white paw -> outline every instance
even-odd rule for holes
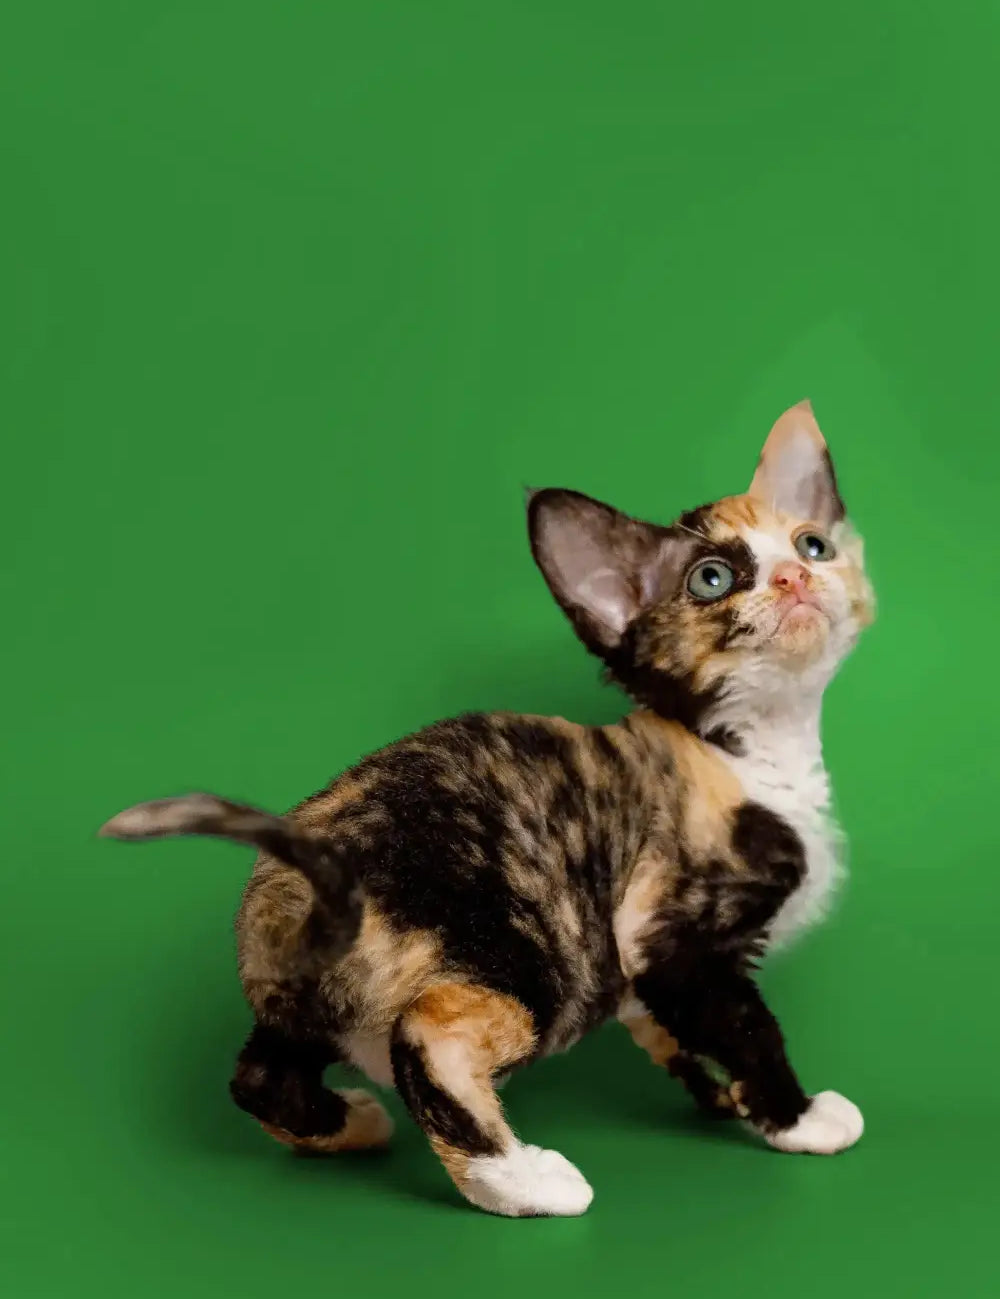
[[[339,1092],[349,1106],[344,1128],[340,1135],[340,1149],[356,1148],[363,1149],[380,1147],[388,1143],[394,1131],[393,1120],[379,1101],[365,1090],[345,1089]]]
[[[581,1173],[558,1152],[533,1146],[516,1145],[502,1155],[470,1159],[462,1184],[462,1190],[469,1201],[488,1212],[513,1217],[542,1216],[576,1216],[585,1212],[594,1197],[592,1189]]]
[[[825,1091],[813,1097],[809,1107],[793,1127],[767,1136],[769,1143],[781,1151],[795,1153],[834,1154],[854,1145],[862,1135],[864,1124],[860,1110],[853,1103],[834,1091]]]

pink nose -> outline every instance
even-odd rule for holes
[[[793,594],[803,598],[809,590],[810,578],[806,569],[799,563],[790,560],[778,563],[771,576],[771,585],[784,593]]]

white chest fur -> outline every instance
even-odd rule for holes
[[[726,758],[739,779],[747,797],[784,819],[800,836],[805,850],[806,874],[797,891],[784,903],[771,928],[771,947],[783,945],[799,930],[819,921],[828,909],[836,885],[843,874],[841,834],[831,814],[829,779],[823,763],[817,727],[801,718],[780,725],[760,727],[747,737],[747,754]]]

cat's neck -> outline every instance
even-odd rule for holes
[[[710,727],[721,728],[726,737],[726,757],[751,795],[765,799],[769,791],[800,791],[803,805],[824,811],[829,802],[829,785],[823,761],[821,734],[822,690],[778,696],[767,696],[751,705],[737,701],[724,705],[707,721]]]

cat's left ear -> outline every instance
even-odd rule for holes
[[[802,401],[783,413],[775,423],[764,445],[756,472],[747,493],[777,510],[802,520],[813,521],[827,528],[844,518],[845,508],[839,493],[834,469],[828,450],[809,401]]]

